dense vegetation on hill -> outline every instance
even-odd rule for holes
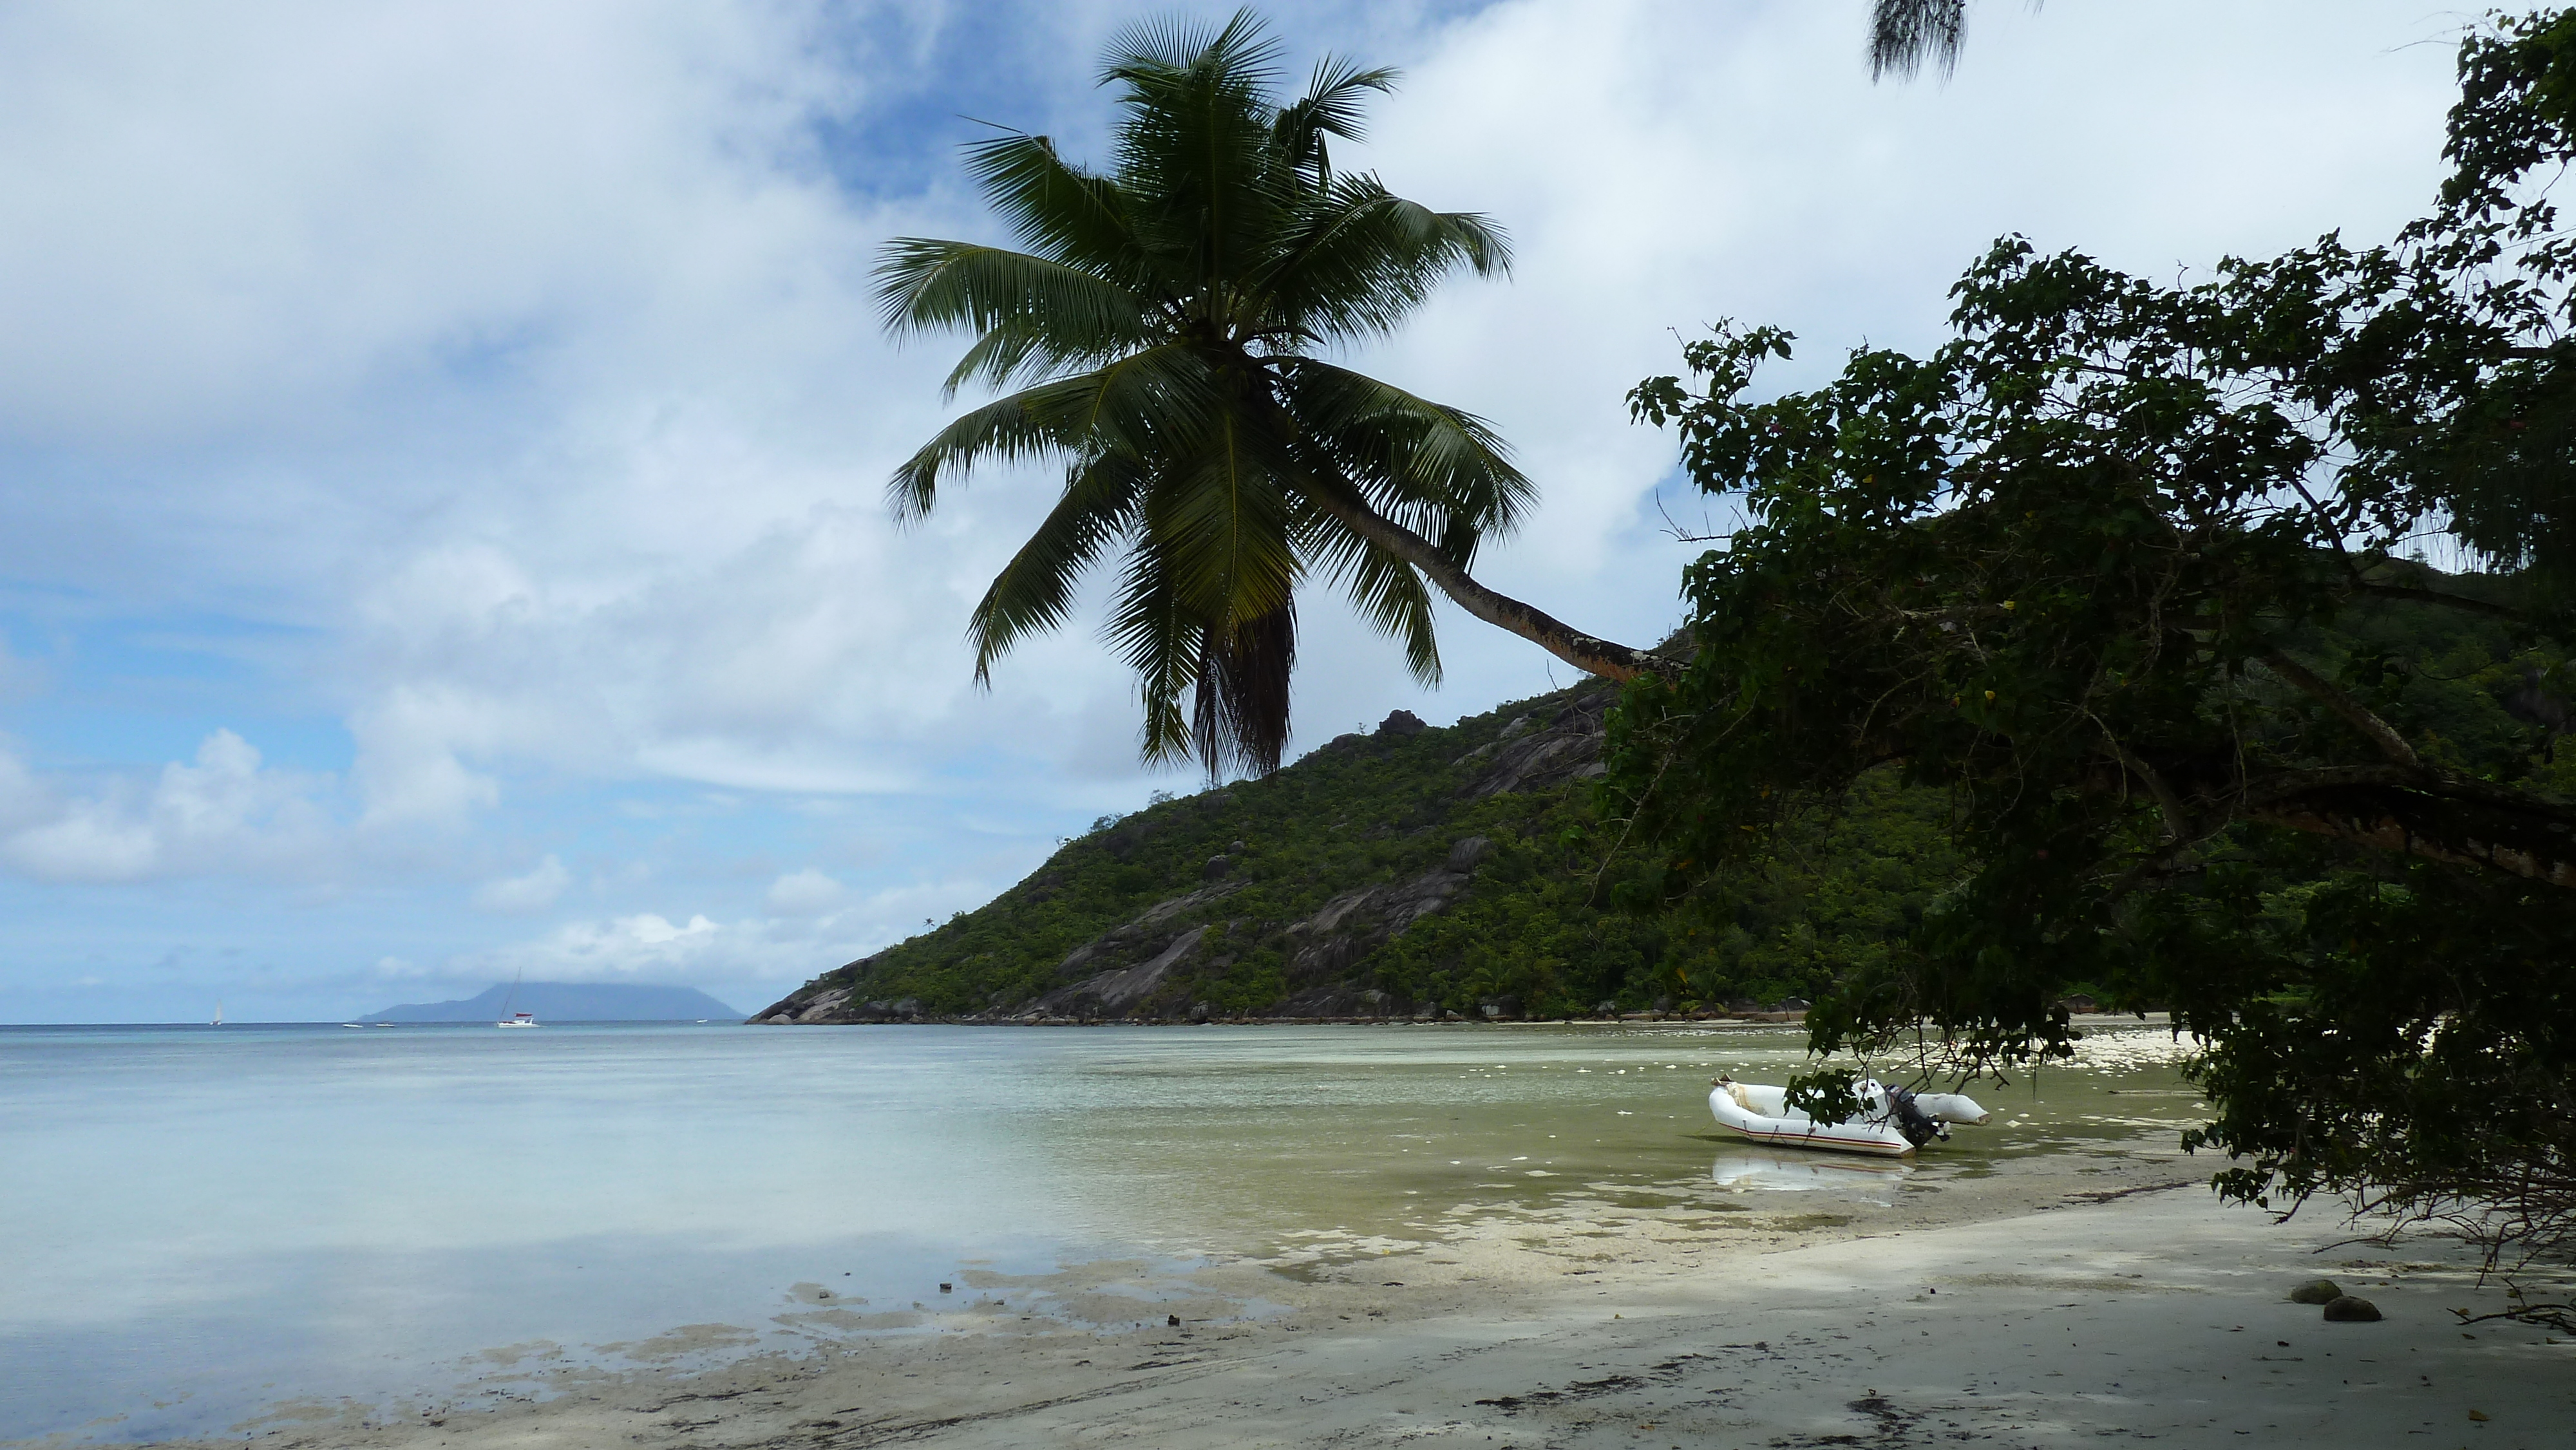
[[[1446,1010],[1540,1016],[1655,1006],[1770,1002],[1813,995],[1853,966],[1879,960],[1960,868],[1947,841],[1944,798],[1873,775],[1829,808],[1808,810],[1765,851],[1698,889],[1691,913],[1627,912],[1613,903],[1651,888],[1647,865],[1595,811],[1593,785],[1608,688],[1590,684],[1429,729],[1400,714],[1372,736],[1345,735],[1267,778],[1241,781],[1103,820],[990,905],[820,978],[759,1015],[825,1021],[920,1015],[1359,1015]],[[1148,981],[1114,973],[1143,971],[1194,931],[1201,934]]]
[[[1371,736],[1345,735],[1278,772],[1107,817],[989,905],[814,980],[758,1015],[810,1021],[1049,1014],[1164,1017],[1402,1014],[1428,1010],[1546,1016],[1654,1007],[1747,1006],[1821,997],[1840,981],[1901,966],[1908,932],[1968,868],[1950,833],[1951,793],[1901,785],[1888,768],[1865,773],[1840,798],[1796,803],[1758,845],[1708,875],[1673,873],[1601,815],[1593,782],[1609,688],[1590,684],[1417,732],[1401,716]],[[2429,754],[2469,765],[2525,758],[2567,798],[2576,798],[2576,751],[2550,748],[2566,724],[2556,660],[2505,622],[2396,600],[2371,602],[2296,639],[2300,653],[2350,680]],[[1083,982],[1151,962],[1201,927],[1207,931],[1134,992],[1083,992]],[[2293,872],[2273,880],[2274,911],[2288,913],[2309,889]],[[2491,580],[2408,575],[2471,596],[2493,592]],[[1460,842],[1481,841],[1463,873],[1450,870]]]

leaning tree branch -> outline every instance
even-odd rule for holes
[[[1359,536],[1420,571],[1470,615],[1526,638],[1575,667],[1614,681],[1626,681],[1648,671],[1676,672],[1673,660],[1583,633],[1541,610],[1482,585],[1430,541],[1370,508],[1347,479],[1326,478],[1308,492],[1315,504]]]
[[[2245,814],[2249,819],[2415,857],[2496,872],[2567,889],[2576,889],[2576,815],[2533,799],[2511,806],[2487,799],[2465,799],[2397,785],[2330,781],[2299,789],[2272,788],[2249,794]]]
[[[2260,656],[2261,661],[2283,680],[2324,705],[2366,737],[2388,759],[2409,772],[2421,772],[2425,768],[2411,745],[2393,728],[2373,712],[2281,651],[2275,650]]]

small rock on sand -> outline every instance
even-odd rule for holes
[[[2291,1302],[2306,1305],[2323,1305],[2344,1296],[2341,1290],[2332,1280],[2321,1278],[2305,1282],[2290,1292],[2289,1297]]]
[[[2340,1295],[2323,1305],[2323,1318],[2330,1322],[2378,1322],[2384,1317],[2370,1300],[2350,1295]]]

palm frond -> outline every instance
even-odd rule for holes
[[[1167,572],[1160,567],[1149,542],[1141,542],[1128,553],[1104,635],[1137,677],[1144,718],[1140,734],[1140,755],[1151,764],[1189,756],[1193,734],[1179,701],[1195,683],[1204,651],[1205,627],[1176,608]]]
[[[1409,672],[1425,687],[1437,687],[1444,675],[1437,644],[1431,594],[1417,570],[1356,535],[1330,515],[1317,510],[1308,518],[1302,541],[1326,578],[1343,587],[1354,608],[1379,633],[1396,639],[1403,645]]]
[[[889,504],[899,523],[912,523],[928,515],[934,507],[940,482],[952,475],[961,480],[975,467],[988,462],[1014,463],[1067,452],[1068,440],[1030,410],[1025,393],[990,402],[953,420],[896,470],[888,484]]]
[[[1451,272],[1462,268],[1482,276],[1508,274],[1511,254],[1507,234],[1487,217],[1471,213],[1441,213],[1392,194],[1373,174],[1336,177],[1320,198],[1307,205],[1276,243],[1273,255],[1249,280],[1264,319],[1319,340],[1354,341],[1392,333]]]
[[[1293,597],[1277,609],[1224,631],[1209,631],[1204,638],[1195,694],[1192,736],[1201,761],[1213,782],[1236,768],[1264,776],[1279,768],[1290,729],[1290,683],[1295,664],[1296,622]]]
[[[1089,372],[1041,383],[975,409],[953,421],[896,470],[889,484],[890,502],[899,521],[910,522],[931,511],[941,482],[990,463],[1012,464],[1052,457],[1085,460],[1116,454],[1141,459],[1162,451],[1171,439],[1192,437],[1219,401],[1201,359],[1184,345],[1166,343],[1118,358]]]
[[[991,665],[1024,635],[1059,628],[1067,619],[1076,584],[1105,548],[1132,529],[1142,472],[1131,458],[1105,457],[1070,471],[1063,496],[991,584],[970,615],[968,634],[975,651],[974,677],[978,684],[989,684]]]
[[[1507,537],[1536,500],[1536,486],[1510,462],[1507,446],[1483,419],[1354,371],[1306,357],[1276,361],[1284,402],[1299,424],[1299,438],[1324,451],[1339,470],[1361,488],[1370,506],[1440,543],[1464,567],[1480,539]]]
[[[1327,137],[1357,142],[1365,138],[1363,91],[1390,92],[1402,73],[1393,67],[1362,69],[1344,59],[1327,55],[1317,63],[1306,97],[1281,109],[1273,124],[1274,145],[1285,162],[1318,189],[1330,181]]]
[[[1946,76],[1955,71],[1963,36],[1966,0],[1874,0],[1869,57],[1873,82],[1891,74],[1905,80],[1917,75],[1927,58]]]
[[[1232,75],[1264,89],[1275,83],[1283,48],[1254,10],[1242,6],[1215,32],[1185,19],[1167,17],[1135,22],[1113,35],[1097,83],[1158,84],[1181,73],[1201,70]]]
[[[1186,344],[1167,342],[1119,357],[1090,372],[1035,386],[1019,394],[1039,422],[1072,442],[1072,450],[1088,454],[1116,452],[1143,459],[1189,449],[1227,405],[1202,356]]]
[[[1041,377],[1056,370],[1058,365],[1052,357],[1041,359],[1047,340],[1039,330],[1012,321],[995,325],[972,343],[941,384],[942,401],[951,401],[966,382],[980,379],[993,388],[1006,387],[1016,379]]]
[[[1023,244],[1044,257],[1125,285],[1137,279],[1140,261],[1137,241],[1129,222],[1129,202],[1114,179],[1091,174],[1063,160],[1048,137],[1014,132],[966,146],[967,167],[990,205],[1007,222]]]
[[[1001,329],[1008,335],[962,363],[949,380],[950,391],[968,377],[981,375],[998,382],[1030,366],[1045,371],[1097,362],[1151,341],[1146,304],[1135,294],[1113,282],[1056,261],[1006,249],[937,239],[897,238],[887,243],[874,270],[878,299],[887,328],[898,336],[936,328],[963,327],[985,335]]]

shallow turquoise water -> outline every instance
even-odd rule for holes
[[[222,1430],[288,1396],[378,1400],[490,1373],[495,1345],[615,1361],[614,1346],[687,1324],[743,1326],[724,1348],[802,1332],[777,1317],[825,1293],[881,1311],[930,1302],[968,1266],[1033,1273],[1076,1258],[1264,1253],[1321,1235],[1429,1237],[1459,1210],[1508,1210],[1630,1187],[1664,1192],[1884,1191],[1886,1175],[1836,1175],[1722,1141],[1703,1106],[1712,1069],[1776,1081],[1798,1061],[1798,1030],[1583,1027],[1024,1029],[563,1025],[521,1034],[471,1027],[0,1028],[0,1437],[154,1438]],[[2001,1156],[2160,1139],[2189,1098],[2165,1068],[2128,1065],[1986,1096],[1998,1119],[1911,1173],[1982,1172]]]

